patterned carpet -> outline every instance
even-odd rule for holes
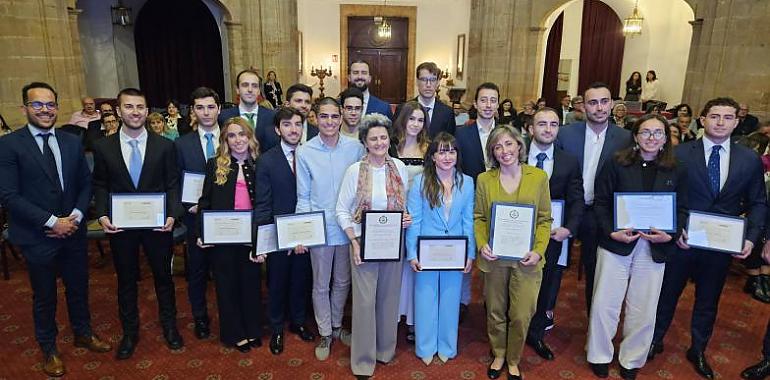
[[[165,347],[157,321],[157,311],[149,268],[144,266],[140,288],[141,338],[136,353],[129,361],[114,361],[113,353],[95,354],[73,346],[71,332],[67,320],[63,286],[59,290],[59,348],[67,367],[66,379],[261,379],[351,379],[348,349],[340,344],[333,345],[329,361],[319,363],[314,356],[314,345],[303,342],[289,333],[284,353],[276,357],[269,353],[266,338],[264,347],[246,354],[222,347],[215,337],[205,341],[197,341],[193,334],[189,305],[186,300],[186,284],[182,276],[175,277],[180,329],[187,345],[181,350],[172,352]],[[716,330],[707,354],[711,364],[721,379],[737,379],[741,369],[759,359],[762,336],[770,313],[770,306],[762,304],[741,292],[743,279],[737,267],[730,275],[722,299]],[[573,267],[565,276],[556,313],[556,326],[545,338],[557,356],[554,362],[543,361],[529,348],[525,349],[525,360],[521,367],[526,379],[594,379],[585,361],[584,348],[587,322],[584,310],[583,285]],[[41,355],[35,341],[31,313],[31,290],[23,264],[11,259],[11,279],[0,284],[0,379],[32,379],[45,377],[41,370]],[[445,364],[437,362],[427,368],[414,354],[414,349],[404,341],[403,331],[400,331],[397,355],[392,363],[377,366],[374,379],[486,379],[488,346],[484,331],[484,311],[479,301],[481,284],[474,280],[474,300],[469,317],[460,328],[459,357]],[[693,288],[688,287],[678,310],[676,319],[665,341],[666,351],[642,370],[638,379],[698,379],[684,355],[689,343],[689,316],[692,308]],[[112,264],[108,261],[103,267],[91,269],[91,306],[94,328],[100,336],[117,345],[120,335],[116,301],[115,280]],[[612,366],[610,378],[619,379],[616,361]],[[210,310],[215,311],[214,295],[211,287],[209,294]],[[213,311],[212,332],[218,331],[216,315]]]

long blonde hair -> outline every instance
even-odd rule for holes
[[[239,116],[230,118],[225,121],[224,126],[220,129],[219,144],[216,153],[216,163],[217,165],[215,173],[216,177],[215,182],[218,185],[224,185],[227,181],[227,177],[231,170],[231,155],[229,146],[227,142],[227,131],[230,125],[234,124],[240,126],[247,135],[249,139],[249,152],[252,159],[256,159],[259,154],[259,142],[255,139],[254,131],[250,124]]]

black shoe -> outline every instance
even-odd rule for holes
[[[405,338],[408,344],[414,345],[416,340],[415,332],[413,330],[409,330],[415,328],[412,326],[407,326],[407,328]]]
[[[296,326],[297,325],[294,325],[290,326],[289,331],[297,335],[304,341],[309,342],[314,340],[315,336],[315,335],[303,326],[302,325]]]
[[[751,294],[753,294],[757,286],[757,284],[759,277],[758,275],[749,275],[746,280],[746,282],[743,288],[744,293]]]
[[[510,380],[523,380],[523,378],[521,374],[517,375],[513,375],[509,373],[508,374],[507,379]]]
[[[251,351],[251,346],[249,342],[247,342],[240,345],[235,345],[236,350],[237,350],[242,353],[249,353],[247,352]]]
[[[624,368],[621,364],[620,369],[620,375],[622,379],[627,380],[635,380],[639,369],[638,368],[632,369],[628,369]]]
[[[356,379],[357,380],[367,380],[371,378],[371,376],[365,375],[354,375]]]
[[[249,339],[249,345],[253,348],[257,348],[262,346],[262,342],[261,338],[256,338],[252,339]]]
[[[540,357],[546,360],[554,360],[554,355],[550,348],[548,347],[542,339],[534,340],[536,339],[527,339],[526,344],[532,348]]]
[[[694,351],[693,349],[688,349],[686,356],[687,360],[692,363],[697,373],[703,377],[707,379],[714,379],[714,374],[712,370],[706,360],[705,356],[703,352]]]
[[[766,275],[760,275],[756,281],[756,285],[754,290],[752,294],[752,297],[757,300],[764,303],[770,303],[770,276]]]
[[[163,335],[166,341],[168,347],[173,350],[181,349],[184,345],[183,340],[176,327],[171,327],[173,328],[164,329]]]
[[[459,324],[462,324],[463,322],[467,317],[469,306],[461,303],[460,305],[459,314]]]
[[[594,375],[600,378],[607,378],[609,374],[609,364],[607,363],[599,364],[593,363],[589,363],[591,369]]]
[[[284,340],[283,333],[273,333],[269,344],[270,352],[274,355],[278,355],[282,353],[284,348]]]
[[[489,379],[498,379],[503,369],[507,370],[505,362],[503,362],[503,364],[500,369],[493,369],[491,366],[491,362],[489,367],[488,368],[487,375]]]
[[[194,332],[197,339],[202,340],[210,337],[209,318],[195,318],[194,325]]]
[[[744,379],[753,380],[759,380],[764,379],[768,376],[770,376],[770,359],[764,358],[763,360],[756,364],[743,370],[741,373],[741,377]]]
[[[120,342],[116,352],[116,360],[124,360],[130,358],[133,354],[135,350],[136,346],[138,342],[138,335],[124,335]]]
[[[650,348],[648,352],[647,359],[649,361],[653,360],[656,355],[661,353],[664,351],[664,347],[662,343],[657,343],[653,342],[650,347]]]

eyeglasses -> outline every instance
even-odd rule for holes
[[[58,104],[55,102],[50,102],[30,101],[32,102],[28,102],[25,104],[33,109],[33,110],[38,111],[42,110],[44,106],[48,109],[50,110],[54,110],[58,109]]]
[[[644,131],[639,132],[638,135],[645,139],[650,139],[648,138],[652,137],[656,140],[660,140],[666,136],[665,131],[661,130],[656,130],[652,132],[648,130],[644,130]]]
[[[363,107],[361,106],[346,106],[345,105],[344,110],[349,111],[347,112],[359,111],[359,112],[363,110]]]
[[[438,82],[438,78],[436,77],[421,77],[423,78],[418,78],[419,81],[425,84],[434,84]]]

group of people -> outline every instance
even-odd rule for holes
[[[326,97],[313,101],[313,89],[301,83],[288,87],[284,104],[273,110],[258,105],[264,87],[256,71],[244,70],[235,77],[239,106],[224,110],[218,93],[207,87],[196,88],[190,96],[191,129],[181,134],[177,103],[168,103],[169,116],[152,116],[142,91],[130,88],[119,91],[115,113],[122,125],[116,132],[89,142],[94,158],[93,173],[87,166],[80,139],[56,129],[57,94],[49,84],[34,82],[21,89],[27,126],[0,138],[0,201],[11,215],[10,236],[26,258],[34,299],[35,336],[44,355],[44,373],[61,377],[66,371],[56,343],[56,273],[63,278],[75,345],[100,353],[113,348],[92,331],[88,303],[87,243],[83,226],[89,215],[98,220],[109,239],[117,279],[118,311],[123,333],[115,353],[118,360],[130,359],[139,341],[139,314],[137,300],[138,253],[142,247],[152,272],[163,336],[169,349],[182,348],[171,270],[172,231],[179,222],[187,227],[186,277],[196,339],[210,338],[210,318],[206,300],[209,273],[213,271],[221,343],[245,353],[262,345],[262,264],[266,265],[271,354],[280,355],[286,343],[284,327],[307,343],[314,341],[317,360],[328,360],[335,341],[350,346],[350,367],[356,378],[371,378],[377,365],[394,359],[399,319],[406,315],[407,339],[415,343],[415,353],[426,365],[458,356],[458,326],[469,303],[474,263],[482,278],[487,331],[492,359],[486,371],[489,378],[523,379],[519,366],[525,344],[548,361],[555,355],[545,342],[545,332],[554,326],[554,311],[563,272],[569,264],[570,239],[580,239],[580,261],[586,274],[587,360],[596,377],[608,378],[622,308],[625,316],[618,358],[622,379],[634,379],[645,363],[663,350],[663,341],[688,278],[695,279],[696,293],[687,358],[702,377],[715,377],[704,355],[717,315],[718,302],[732,258],[745,258],[764,241],[767,207],[762,161],[756,153],[730,139],[741,107],[731,98],[712,98],[701,111],[702,137],[674,148],[668,119],[656,114],[645,115],[624,129],[611,122],[614,101],[606,84],[590,84],[581,97],[585,120],[563,125],[564,110],[538,106],[525,126],[527,140],[518,129],[498,119],[512,116],[512,104],[500,114],[500,90],[494,83],[482,83],[474,93],[475,122],[457,128],[452,109],[435,98],[442,72],[430,61],[416,67],[418,96],[399,106],[393,116],[389,105],[368,92],[371,76],[367,62],[355,61],[349,67],[349,87],[336,98]],[[213,210],[252,210],[255,231],[281,215],[323,211],[327,244],[261,253],[252,245],[214,245],[203,242],[203,212]],[[675,230],[614,229],[615,192],[675,193]],[[688,246],[687,219],[690,210],[746,217],[747,229],[743,250],[733,255]],[[362,255],[362,224],[367,211],[400,211],[405,237],[401,261],[367,261]],[[521,260],[506,259],[492,243],[494,207],[502,202],[533,208],[532,246],[522,248]],[[165,218],[156,229],[123,229],[112,222],[110,196],[128,194],[165,193]],[[423,271],[417,251],[420,237],[467,236],[467,259],[461,271]],[[182,185],[190,172],[205,176],[198,202],[182,199]],[[159,118],[175,120],[180,135],[174,141],[150,130]],[[770,373],[770,359],[744,371],[745,378],[762,378]],[[305,325],[308,301],[312,303],[319,338]],[[349,291],[352,295],[352,325],[348,331],[342,324]],[[561,224],[553,225],[552,201],[563,202]],[[765,245],[761,256],[770,260],[770,245]],[[770,332],[764,340],[770,358]],[[317,124],[307,122],[312,110]]]

